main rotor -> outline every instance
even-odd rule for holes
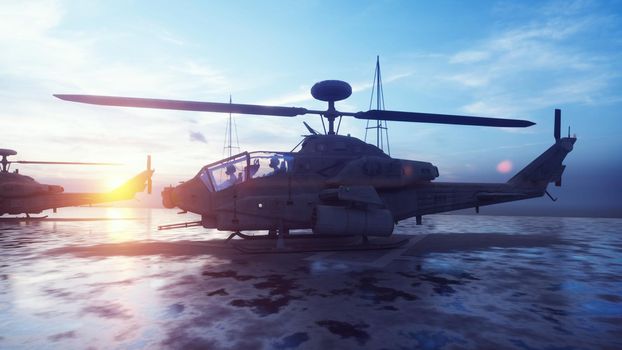
[[[10,165],[14,163],[19,164],[43,164],[66,165],[122,165],[119,163],[112,163],[90,162],[69,162],[47,161],[30,161],[24,160],[8,161],[7,157],[16,155],[18,153],[14,150],[8,149],[0,149],[0,156],[2,157],[0,161],[1,168],[0,173],[6,173],[9,171]]]
[[[274,116],[283,117],[292,117],[309,114],[315,114],[327,119],[329,126],[327,134],[335,134],[334,122],[338,118],[345,116],[366,120],[379,120],[409,122],[499,127],[527,127],[535,124],[527,120],[492,118],[471,116],[380,110],[373,110],[357,112],[346,112],[338,111],[335,107],[335,102],[348,98],[352,93],[352,88],[347,82],[336,80],[326,80],[314,84],[310,91],[314,98],[328,103],[328,108],[324,110],[310,110],[305,108],[225,103],[159,99],[109,96],[54,94],[55,97],[68,101],[98,105],[178,110]]]

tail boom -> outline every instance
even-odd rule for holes
[[[553,145],[509,180],[505,183],[452,183],[434,182],[416,185],[399,191],[389,191],[379,193],[394,215],[395,220],[401,220],[411,217],[444,212],[475,207],[477,211],[482,206],[534,198],[543,196],[549,183],[561,184],[561,180],[565,167],[562,163],[567,155],[571,152],[576,141],[575,137],[558,138]]]

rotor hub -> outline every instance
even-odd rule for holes
[[[347,82],[338,80],[327,80],[316,83],[311,89],[311,94],[315,99],[328,102],[333,101],[338,101],[343,100],[349,97],[352,93],[352,88]]]
[[[9,149],[0,149],[0,156],[5,156],[3,157],[15,155],[18,153],[16,151]]]
[[[16,151],[9,149],[0,149],[0,158],[1,156],[0,165],[0,172],[8,172],[9,164],[12,163],[7,160],[8,155],[9,156],[16,155],[17,153]]]

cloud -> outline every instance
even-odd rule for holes
[[[205,137],[201,132],[195,131],[190,131],[189,136],[190,136],[190,140],[207,144],[208,143]]]
[[[407,72],[402,72],[393,74],[383,79],[383,83],[391,83],[402,79],[407,78],[413,75],[415,73],[412,71],[405,71]]]
[[[62,11],[57,1],[49,0],[43,0],[41,1],[15,2],[5,2],[0,9],[0,18],[3,18],[0,22],[0,40],[4,40],[8,39],[12,40],[19,39],[19,40],[37,38],[41,36],[41,34],[58,25],[62,17]]]
[[[63,102],[52,97],[52,93],[84,93],[201,100],[207,94],[227,95],[233,85],[229,76],[205,59],[197,57],[176,34],[145,22],[128,24],[137,27],[135,31],[103,26],[94,29],[67,16],[71,9],[68,3],[50,0],[4,3],[0,9],[0,103],[5,107],[0,112],[0,120],[11,120],[3,125],[6,144],[19,150],[21,155],[39,158],[46,154],[61,154],[70,159],[102,159],[101,155],[114,154],[120,162],[134,165],[133,158],[142,158],[146,152],[157,152],[160,169],[176,169],[180,172],[194,171],[196,159],[205,158],[205,149],[187,146],[194,142],[208,143],[202,133],[193,133],[187,140],[188,129],[198,128],[187,124],[198,114],[184,112],[95,106]],[[216,118],[206,120],[202,114],[200,127],[206,130],[221,121]],[[60,169],[57,175],[62,178],[64,173],[83,171]],[[182,158],[174,150],[179,147],[185,150]],[[44,170],[31,169],[34,175],[45,174]],[[156,45],[150,44],[154,38],[159,40]]]
[[[447,77],[446,79],[450,81],[456,82],[462,85],[469,87],[479,87],[488,85],[489,81],[487,77],[481,75],[475,74],[466,73],[462,73]]]
[[[464,63],[473,63],[483,61],[490,57],[490,52],[484,51],[476,51],[468,50],[466,51],[459,52],[455,54],[449,59],[449,63],[455,64]]]
[[[537,109],[571,103],[595,105],[619,100],[619,93],[610,89],[620,77],[620,56],[610,45],[590,42],[603,28],[614,27],[614,19],[609,15],[592,11],[586,13],[576,10],[586,4],[579,2],[569,5],[573,10],[551,13],[546,11],[550,4],[543,6],[542,14],[537,11],[529,22],[505,28],[466,49],[450,55],[447,61],[451,65],[447,72],[437,75],[436,80],[457,83],[454,87],[465,89],[471,97],[471,101],[462,105],[462,110],[471,113],[511,116]]]
[[[259,104],[279,106],[286,106],[299,103],[313,100],[313,96],[312,96],[310,91],[310,87],[306,86],[301,86],[297,92],[278,97],[277,98],[260,101]]]
[[[404,72],[395,73],[384,78],[382,80],[383,85],[392,83],[411,76],[413,75],[413,71],[406,71]],[[371,89],[374,85],[374,83],[369,81],[364,83],[358,82],[360,83],[351,83],[353,93],[359,92]]]
[[[94,93],[170,96],[181,96],[189,98],[207,93],[228,93],[231,89],[229,78],[206,61],[194,58],[184,49],[181,40],[165,29],[154,28],[160,33],[146,33],[140,30],[129,32],[106,29],[89,31],[87,36],[82,32],[63,29],[65,9],[59,1],[44,1],[14,2],[0,7],[0,47],[5,48],[0,56],[0,74],[6,75],[5,82],[32,90],[68,89]],[[159,37],[162,42],[156,55],[148,45],[141,49],[126,46],[147,41],[146,35]]]
[[[304,85],[306,86],[300,86],[296,92],[272,99],[264,100],[258,103],[260,104],[280,106],[286,106],[295,104],[299,104],[303,102],[313,101],[314,99],[310,91],[312,87]],[[383,84],[389,84],[408,77],[412,76],[413,72],[411,71],[407,71],[405,72],[396,73],[383,78]],[[352,92],[355,93],[371,89],[373,85],[372,82],[359,83],[351,83]],[[344,102],[340,102],[342,107],[345,106]]]

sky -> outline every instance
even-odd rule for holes
[[[578,138],[574,151],[567,157],[563,188],[549,188],[558,201],[553,203],[547,197],[482,209],[483,214],[541,214],[583,216],[622,216],[622,137],[622,1],[286,1],[74,1],[0,1],[0,113],[1,147],[18,150],[17,160],[117,161],[125,166],[92,168],[80,167],[20,166],[20,171],[46,183],[63,185],[68,192],[108,190],[143,169],[147,153],[153,155],[155,189],[189,179],[204,165],[222,158],[227,115],[206,113],[93,106],[57,100],[52,93],[93,94],[225,102],[251,103],[324,109],[324,103],[312,99],[309,90],[316,81],[339,78],[352,84],[353,96],[336,104],[341,111],[363,111],[369,109],[376,56],[380,56],[386,109],[524,119],[537,123],[528,129],[509,129],[388,122],[392,157],[433,162],[440,170],[439,181],[503,182],[553,144],[553,109],[562,108],[562,134],[569,125]],[[235,116],[241,150],[290,151],[306,131],[303,121],[321,130],[319,116],[292,118]],[[363,139],[366,121],[344,118],[340,132]]]

